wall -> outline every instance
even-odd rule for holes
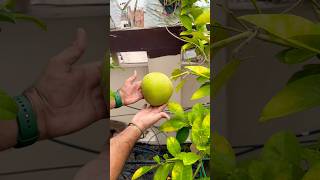
[[[258,120],[261,110],[271,97],[283,87],[291,75],[300,68],[300,65],[294,65],[290,66],[279,63],[274,55],[282,49],[281,47],[271,45],[263,42],[253,41],[243,51],[242,57],[255,56],[249,60],[248,60],[241,65],[238,71],[227,87],[227,120],[228,136],[227,136],[233,145],[241,145],[259,143],[264,143],[270,135],[281,130],[291,130],[296,133],[300,133],[305,131],[317,129],[319,126],[319,108],[311,110],[275,120],[264,124],[258,122]],[[295,13],[311,19],[314,17],[311,6],[308,4],[303,6],[298,10]],[[255,13],[252,11],[238,11],[236,15]],[[228,25],[233,25],[236,23],[228,19]],[[229,56],[232,50],[233,49],[228,49]]]
[[[102,60],[105,53],[106,45],[106,36],[105,25],[106,19],[103,15],[99,17],[78,17],[64,19],[52,18],[44,19],[48,26],[48,32],[44,32],[40,30],[32,24],[22,22],[15,25],[4,24],[0,24],[2,31],[0,34],[0,86],[12,95],[16,95],[32,84],[40,75],[48,60],[53,56],[62,50],[73,40],[75,33],[77,27],[84,27],[88,33],[89,42],[87,51],[79,63],[91,62],[95,61]],[[11,149],[0,153],[0,173],[14,171],[18,171],[39,168],[46,168],[58,166],[73,165],[83,164],[96,157],[96,155],[73,149],[47,141],[41,141],[32,146],[21,149]],[[97,150],[101,148],[106,139],[106,124],[103,119],[87,128],[74,134],[59,138],[68,142]],[[37,172],[18,175],[0,176],[0,180],[34,179],[37,180],[68,180],[72,179],[78,168],[71,168],[51,171]]]

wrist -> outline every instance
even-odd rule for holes
[[[35,88],[30,88],[25,91],[24,94],[29,100],[32,106],[32,108],[36,116],[37,124],[40,136],[39,135],[39,140],[47,139],[46,126],[46,117],[44,107],[44,103],[41,97]]]
[[[122,89],[119,89],[118,91],[121,98],[122,104],[125,105],[129,105],[127,104],[126,103],[125,98],[125,94]]]

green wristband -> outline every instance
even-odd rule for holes
[[[117,90],[114,95],[115,103],[115,108],[119,108],[119,107],[123,106],[122,100],[120,95],[119,90]]]
[[[34,112],[33,111],[32,106],[28,99],[23,95],[15,97],[14,98],[19,108],[19,111],[17,116],[18,130],[17,144],[16,144],[15,148],[19,148],[31,145],[37,141],[39,137],[39,131],[38,129],[36,116]]]

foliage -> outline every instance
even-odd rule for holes
[[[21,20],[26,21],[32,22],[33,23],[43,30],[47,31],[47,27],[45,23],[34,17],[19,13],[16,13],[14,10],[16,2],[16,0],[7,0],[0,4],[0,22],[14,23],[14,24]],[[10,120],[15,119],[18,111],[18,108],[14,100],[10,96],[0,89],[0,120]]]
[[[163,157],[155,156],[154,159],[157,165],[140,167],[134,174],[132,179],[136,179],[155,168],[156,169],[153,180],[166,180],[168,176],[173,180],[191,180],[200,177],[204,180],[209,179],[203,169],[203,160],[210,157],[210,147],[211,143],[210,126],[210,107],[205,107],[202,103],[197,103],[192,106],[191,110],[185,111],[179,103],[169,101],[168,106],[171,116],[172,117],[160,126],[160,130],[164,132],[176,132],[176,137],[167,137],[167,147],[169,154],[165,154]],[[210,32],[207,26],[210,22],[210,8],[199,7],[195,4],[198,0],[174,0],[167,3],[178,3],[180,8],[178,9],[180,13],[179,15],[180,21],[185,29],[178,38],[186,42],[181,48],[182,53],[193,48],[196,52],[199,60],[199,65],[186,66],[181,69],[175,69],[170,76],[172,80],[182,79],[176,88],[176,91],[179,91],[187,80],[187,76],[192,75],[196,77],[200,86],[193,94],[190,98],[193,100],[203,98],[210,95],[210,69],[202,64],[209,65],[210,53]],[[189,138],[192,144],[187,152],[182,151],[181,144],[185,143]],[[193,173],[193,168],[196,164],[196,169]],[[191,146],[195,149],[191,150]]]
[[[217,52],[226,47],[237,44],[232,52],[231,56],[232,60],[219,72],[213,80],[213,93],[215,97],[221,88],[234,74],[236,70],[241,63],[240,51],[249,43],[254,39],[259,40],[284,47],[281,51],[275,54],[275,58],[281,63],[291,65],[299,64],[304,64],[303,68],[291,76],[284,86],[266,105],[263,109],[259,121],[265,122],[320,106],[319,91],[320,64],[314,64],[308,63],[311,59],[319,57],[320,49],[320,27],[318,23],[297,15],[287,13],[298,6],[299,2],[278,14],[263,14],[255,0],[250,0],[258,13],[236,17],[233,12],[221,4],[215,2],[214,6],[220,8],[229,13],[241,28],[223,26],[217,22],[214,24],[215,32],[213,35],[217,41],[210,46],[212,51]],[[302,180],[319,179],[320,159],[320,152],[318,148],[314,148],[301,145],[296,137],[292,132],[282,131],[271,136],[264,146],[259,156],[242,161],[236,160],[235,155],[231,146],[225,138],[215,133],[213,136],[214,147],[212,156],[213,162],[213,171],[217,180],[273,180],[277,179],[286,180]],[[311,2],[317,15],[320,11],[320,6],[318,2],[312,0]],[[229,37],[225,31],[231,31],[235,34]]]

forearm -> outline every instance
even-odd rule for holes
[[[123,131],[118,135],[110,139],[110,179],[113,180],[117,180],[130,153],[134,146],[136,142],[139,138],[141,134],[140,130],[133,126],[129,126]]]

